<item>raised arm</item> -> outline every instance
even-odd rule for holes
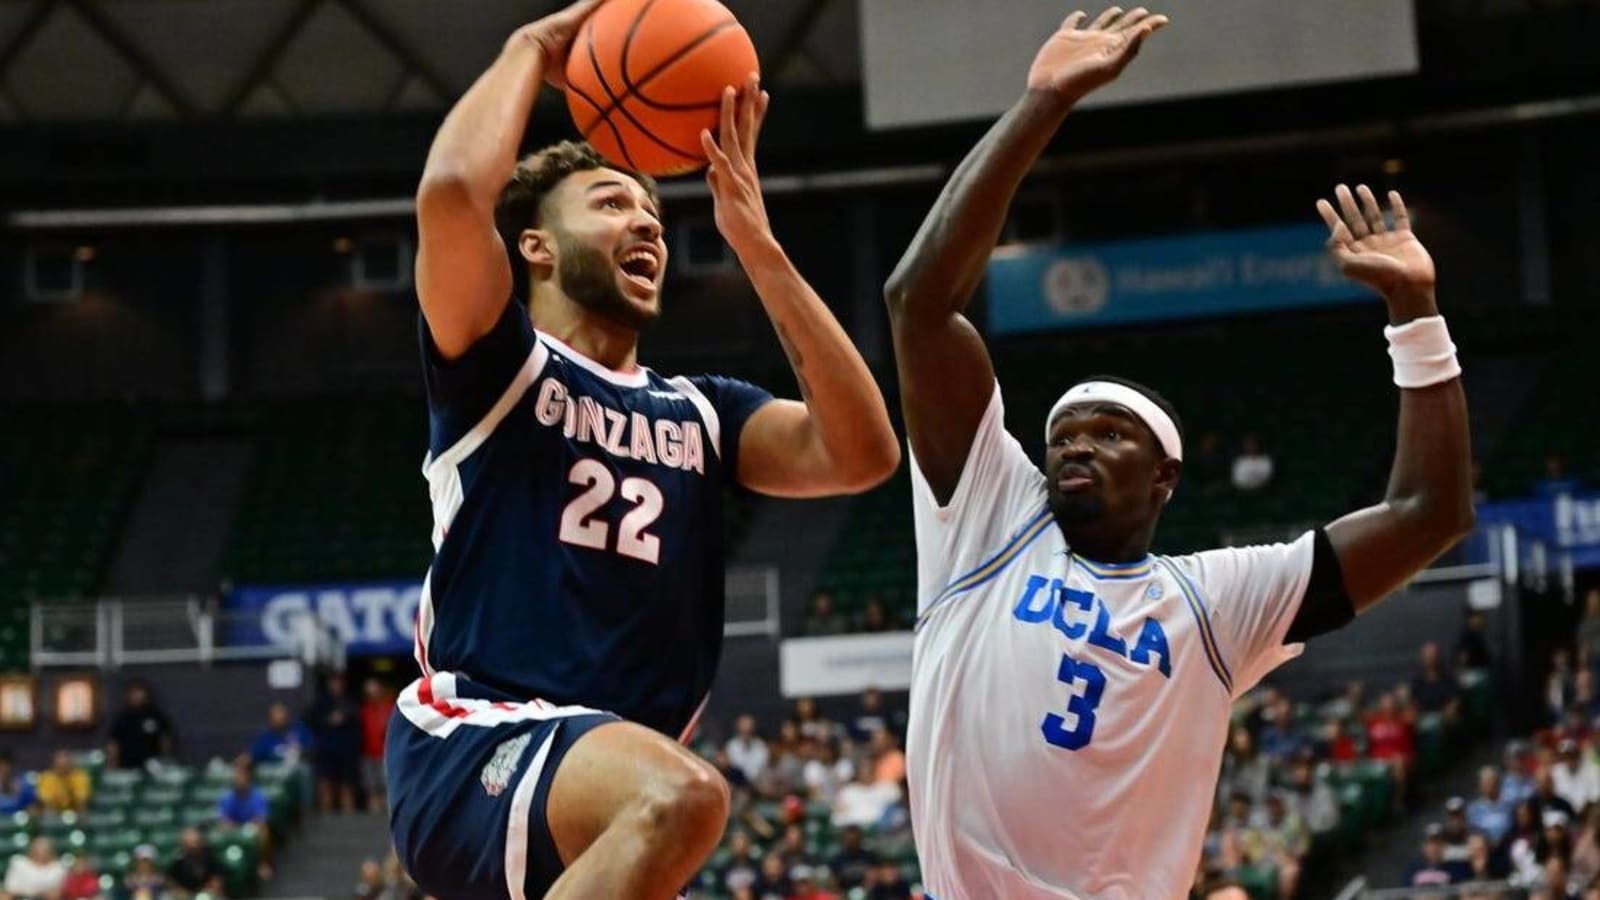
[[[1377,290],[1386,301],[1390,322],[1391,355],[1396,356],[1396,382],[1401,385],[1397,448],[1384,501],[1345,516],[1325,528],[1342,568],[1346,591],[1358,612],[1393,592],[1473,529],[1474,521],[1471,485],[1470,441],[1465,398],[1455,357],[1435,301],[1435,270],[1429,254],[1412,232],[1409,217],[1399,192],[1388,193],[1394,221],[1390,228],[1372,192],[1362,184],[1354,196],[1344,184],[1337,187],[1338,211],[1327,200],[1318,201],[1318,210],[1331,229],[1329,247],[1346,275]]]
[[[756,145],[769,100],[753,74],[739,93],[729,86],[723,95],[719,138],[703,131],[702,143],[710,163],[707,178],[714,201],[716,224],[742,265],[769,316],[791,364],[804,402],[780,400],[767,403],[749,417],[739,437],[739,482],[750,489],[775,496],[810,497],[865,491],[887,479],[898,465],[900,453],[883,397],[864,360],[825,304],[792,264],[770,229],[755,163]]]
[[[885,286],[908,436],[917,464],[941,504],[953,494],[981,418],[993,393],[994,369],[981,337],[962,312],[982,279],[1018,186],[1074,104],[1096,88],[1113,80],[1136,54],[1144,39],[1168,22],[1141,7],[1128,12],[1112,6],[1084,29],[1085,13],[1073,12],[1040,50],[1029,71],[1027,92],[993,127],[957,168]]]
[[[583,0],[518,30],[506,43],[500,55],[450,111],[432,143],[416,197],[419,228],[416,280],[421,307],[436,345],[445,358],[457,358],[493,327],[514,289],[511,264],[495,226],[495,205],[515,166],[517,154],[541,83],[547,78],[559,86],[564,69],[566,51],[584,18],[604,0]]]

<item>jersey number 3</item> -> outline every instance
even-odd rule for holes
[[[1102,698],[1106,682],[1103,672],[1093,664],[1076,660],[1064,653],[1058,672],[1058,680],[1068,685],[1072,690],[1065,710],[1075,718],[1075,724],[1069,729],[1066,716],[1055,713],[1047,714],[1041,724],[1041,730],[1046,741],[1055,746],[1074,751],[1087,746],[1092,739],[1095,725],[1095,712]]]
[[[586,459],[575,463],[569,473],[568,481],[585,489],[565,506],[561,516],[559,537],[565,543],[602,551],[608,549],[610,525],[593,514],[610,501],[617,492],[618,485],[609,468],[598,460]],[[618,554],[653,564],[659,563],[660,539],[646,530],[661,514],[664,504],[663,495],[656,485],[644,478],[630,477],[621,481],[620,492],[623,499],[635,504],[634,508],[623,516],[617,530],[616,550]]]

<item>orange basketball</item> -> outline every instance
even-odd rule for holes
[[[758,71],[758,60],[751,39],[732,13],[717,0],[610,0],[585,21],[570,50],[566,68],[568,106],[577,127],[587,141],[617,165],[655,175],[683,174],[707,165],[698,136],[703,128],[718,133],[720,97],[725,86],[741,87],[749,74]]]

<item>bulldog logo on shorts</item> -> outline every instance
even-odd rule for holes
[[[500,744],[492,757],[482,770],[480,776],[480,781],[489,797],[497,797],[505,790],[515,772],[521,756],[532,739],[530,734],[524,734]]]

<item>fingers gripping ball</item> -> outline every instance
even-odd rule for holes
[[[707,165],[699,136],[702,128],[717,133],[720,97],[725,86],[740,86],[759,66],[752,40],[730,11],[715,0],[610,0],[585,21],[569,53],[566,70],[568,106],[579,132],[604,156],[621,166],[659,176],[687,173]]]

